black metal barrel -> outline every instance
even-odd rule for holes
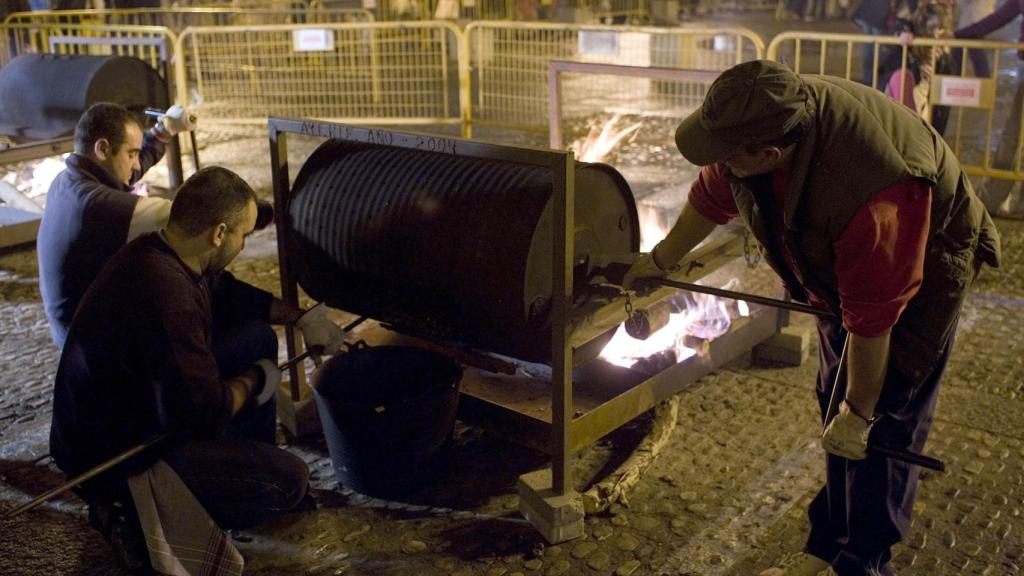
[[[328,140],[307,159],[293,187],[285,245],[296,280],[309,295],[332,306],[392,324],[400,331],[532,361],[547,361],[550,355],[552,196],[552,175],[549,169],[507,161],[461,157],[437,153]],[[623,177],[607,165],[578,163],[575,174],[575,256],[593,253],[623,253],[639,249],[639,223],[633,196]]]
[[[52,139],[71,134],[83,112],[94,103],[103,101],[114,102],[139,113],[141,121],[143,108],[150,107],[165,109],[169,104],[166,83],[152,67],[137,58],[120,56],[25,54],[12,59],[0,69],[0,133],[19,142]]]

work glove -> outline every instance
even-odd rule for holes
[[[183,107],[179,105],[174,105],[158,118],[158,122],[167,135],[173,136],[181,132],[190,131],[195,129],[197,124],[197,116],[194,111]]]
[[[301,330],[307,349],[317,355],[323,354],[333,355],[339,352],[346,336],[344,331],[326,316],[326,306],[322,302],[305,312],[294,324]]]
[[[821,443],[824,449],[831,454],[852,460],[861,460],[866,458],[869,434],[876,418],[866,420],[852,411],[848,403],[844,400],[841,404],[838,412],[822,434]]]
[[[271,359],[264,358],[259,360],[254,364],[262,373],[262,387],[254,391],[254,399],[258,407],[261,406],[274,397],[278,388],[282,378],[282,374],[275,363]]]
[[[639,254],[623,278],[622,285],[627,290],[631,289],[636,280],[643,278],[648,278],[653,277],[658,278],[666,276],[668,273],[677,271],[679,268],[675,266],[671,268],[661,268],[654,259],[654,254],[657,249],[657,245],[651,252]]]

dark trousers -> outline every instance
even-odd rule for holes
[[[980,78],[988,78],[991,74],[989,62],[987,55],[989,51],[982,49],[968,49],[967,52],[971,62],[974,76]],[[962,61],[964,49],[960,48],[954,48],[950,51],[953,64],[953,75],[960,75],[962,70]]]
[[[274,513],[294,508],[305,496],[308,486],[308,468],[302,459],[274,445],[276,421],[275,402],[271,400],[260,407],[248,406],[232,418],[223,437],[191,442],[171,447],[163,458],[178,474],[215,521],[223,528],[244,528],[258,523]],[[274,330],[264,322],[252,321],[215,334],[214,351],[223,380],[239,375],[250,365],[262,358],[269,358],[276,362],[278,343]]]
[[[868,86],[879,88],[885,90],[882,84],[884,77],[884,69],[886,61],[891,53],[891,46],[887,45],[878,46],[878,68],[877,83],[875,80],[875,57],[876,48],[873,42],[865,42],[861,47],[861,61],[862,83]],[[887,34],[885,30],[873,27],[863,22],[858,22],[863,34],[874,35],[883,35]]]
[[[811,503],[808,512],[811,528],[806,547],[808,553],[831,562],[838,576],[889,575],[890,547],[904,538],[909,528],[918,479],[918,467],[869,453],[866,459],[857,462],[827,454],[826,467],[826,484]],[[932,421],[941,380],[953,342],[952,334],[933,372],[924,382],[916,386],[905,376],[890,366],[877,409],[883,416],[872,428],[870,443],[922,452]],[[839,321],[818,320],[821,366],[816,390],[823,421],[828,408],[832,386],[837,371],[846,332]],[[845,394],[845,383],[840,383],[839,398]]]

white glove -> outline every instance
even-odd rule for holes
[[[163,131],[171,137],[181,132],[190,131],[195,129],[197,124],[197,116],[195,112],[179,105],[174,105],[158,118],[158,122],[162,127]]]
[[[273,361],[266,358],[257,361],[254,365],[261,370],[263,384],[256,394],[254,399],[259,407],[274,397],[281,381],[282,377],[281,371]]]
[[[334,355],[339,352],[346,336],[345,332],[326,316],[326,306],[322,302],[305,312],[294,324],[301,330],[307,349],[316,354]]]
[[[828,453],[852,460],[861,460],[866,458],[869,434],[875,420],[868,421],[853,412],[850,408],[848,403],[844,400],[840,405],[839,410],[822,435],[821,444]]]
[[[622,285],[626,290],[631,289],[633,284],[637,279],[653,277],[664,277],[669,273],[678,270],[678,266],[666,269],[661,268],[654,259],[654,253],[657,249],[656,245],[650,253],[641,253],[635,260],[623,278]]]

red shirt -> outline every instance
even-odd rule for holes
[[[835,269],[844,325],[850,332],[865,337],[878,336],[893,326],[909,300],[915,295],[922,281],[925,249],[930,222],[931,187],[918,179],[908,179],[896,183],[873,196],[858,212],[833,246],[836,257]],[[703,216],[718,224],[724,224],[739,215],[723,165],[715,164],[702,168],[689,193],[689,202]],[[788,172],[774,172],[772,185],[778,206],[782,206],[788,183]],[[798,280],[803,282],[791,256],[780,241],[781,254]],[[769,222],[769,229],[781,240],[782,222]],[[812,305],[825,306],[819,296],[807,293]]]

